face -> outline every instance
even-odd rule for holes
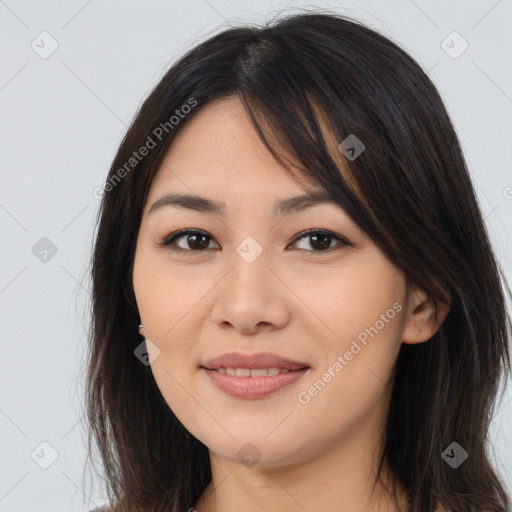
[[[410,310],[404,277],[341,208],[330,201],[277,210],[274,205],[287,199],[321,191],[317,185],[304,179],[302,188],[287,175],[261,142],[237,98],[207,104],[178,134],[151,185],[138,236],[133,273],[134,290],[152,362],[151,371],[166,402],[187,429],[217,455],[228,460],[267,467],[304,461],[349,439],[362,443],[378,432],[386,415],[394,366]],[[219,211],[189,203],[163,204],[150,210],[157,201],[170,194],[188,194],[221,204]],[[210,360],[234,352],[240,359]],[[182,230],[196,230],[178,235],[170,242],[170,235]]]

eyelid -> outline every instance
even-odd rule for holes
[[[355,245],[343,236],[331,231],[326,229],[317,228],[313,228],[300,232],[291,243],[295,243],[302,238],[303,238],[309,234],[314,233],[320,234],[327,235],[338,240],[342,245],[350,247],[355,247]],[[318,253],[327,252],[329,251],[305,251],[308,252],[314,252]]]
[[[297,234],[290,244],[294,244],[308,235],[313,233],[322,235],[326,235],[339,241],[339,245],[322,251],[314,251],[303,249],[297,249],[298,251],[316,254],[329,253],[343,247],[348,247],[355,248],[359,245],[350,241],[345,237],[330,230],[319,228],[311,228]],[[160,247],[168,248],[170,246],[178,239],[187,235],[203,235],[219,245],[209,233],[203,230],[196,228],[186,228],[174,232],[167,236],[156,244]],[[197,250],[177,248],[171,248],[172,252],[180,252],[197,253],[206,252],[207,249],[201,250]]]
[[[162,239],[157,245],[159,246],[168,247],[178,239],[187,235],[203,235],[210,239],[214,242],[214,238],[207,232],[203,230],[195,228],[186,228],[174,232],[167,236]],[[196,251],[188,249],[189,250],[179,248],[177,249],[170,249],[176,252],[205,252],[203,251]]]

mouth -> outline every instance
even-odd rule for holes
[[[246,355],[238,353],[231,353],[220,356],[200,365],[200,370],[208,375],[210,381],[223,393],[233,396],[246,399],[256,399],[266,397],[277,391],[289,386],[301,379],[312,367],[308,364],[292,360],[268,353]]]
[[[230,368],[220,367],[216,369],[210,369],[203,367],[206,370],[214,371],[220,374],[244,378],[253,377],[262,377],[273,376],[290,372],[295,372],[304,370],[309,369],[309,365],[304,367],[296,370],[292,370],[287,368],[272,367],[268,368]]]
[[[274,375],[284,370],[292,371],[297,370],[301,370],[310,366],[308,363],[294,360],[271,353],[262,353],[246,354],[238,352],[233,352],[220,355],[201,364],[202,367],[208,370],[214,370],[227,373],[229,375],[234,375],[242,377],[247,376],[265,376],[265,374],[258,375],[258,370],[266,370],[267,374]],[[256,373],[252,374],[253,370]]]

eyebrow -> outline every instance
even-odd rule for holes
[[[155,202],[150,208],[148,214],[150,214],[159,209],[165,206],[171,206],[184,209],[188,209],[204,213],[217,215],[223,217],[226,215],[226,207],[225,203],[212,200],[204,197],[185,194],[174,193],[166,195]],[[273,214],[279,216],[286,215],[292,212],[298,212],[317,205],[325,203],[331,203],[339,206],[326,191],[316,191],[303,195],[282,199],[275,202],[273,208]]]

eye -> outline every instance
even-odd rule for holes
[[[347,246],[348,247],[354,247],[356,246],[343,237],[329,231],[312,229],[302,233],[292,242],[295,243],[303,239],[309,239],[309,244],[314,248],[319,248],[319,250],[310,251],[306,249],[298,249],[301,250],[305,250],[309,252],[327,252],[332,250],[331,241],[336,240],[339,242],[338,247],[334,246],[334,250]]]
[[[204,249],[208,249],[209,244],[207,240],[212,240],[210,236],[204,231],[192,229],[186,229],[173,233],[160,242],[159,245],[166,247],[175,252],[200,252]],[[178,245],[178,248],[174,247],[176,240],[185,239],[184,243],[185,247]],[[186,248],[187,244],[189,248]]]
[[[171,234],[158,243],[159,246],[167,247],[174,252],[203,252],[208,249],[221,247],[217,244],[213,244],[217,247],[210,247],[210,242],[214,241],[206,232],[196,229],[184,229]],[[295,244],[300,240],[309,238],[309,242],[314,250],[312,251],[307,249],[299,248],[302,251],[317,253],[331,251],[333,248],[331,244],[333,240],[338,241],[338,247],[334,247],[335,250],[344,247],[355,247],[355,245],[340,235],[335,234],[329,231],[314,229],[303,232],[291,243]],[[182,246],[176,242],[181,241]]]

